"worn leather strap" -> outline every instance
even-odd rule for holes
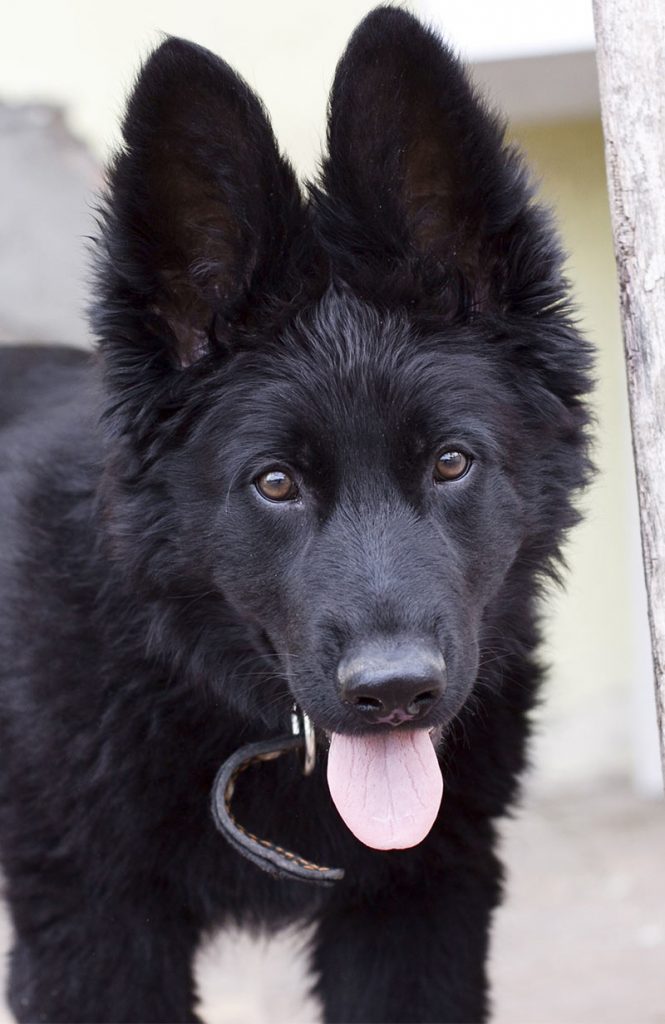
[[[252,743],[239,749],[224,762],[217,773],[212,790],[212,814],[217,828],[234,848],[260,868],[276,878],[295,879],[328,887],[345,876],[343,870],[316,865],[308,860],[246,830],[233,816],[231,806],[235,783],[238,775],[253,763],[275,759],[288,751],[303,748],[305,740],[302,736],[285,735],[274,739]]]

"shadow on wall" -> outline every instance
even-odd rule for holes
[[[66,127],[62,111],[46,105],[26,105],[12,106],[0,104],[0,193],[11,200],[0,205],[0,341],[55,341],[89,345],[85,313],[87,288],[89,236],[94,233],[94,202],[101,183],[100,170],[84,145],[73,137]]]

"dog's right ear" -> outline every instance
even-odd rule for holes
[[[123,145],[110,169],[97,266],[98,300],[93,310],[93,325],[108,356],[127,370],[141,362],[179,370],[227,346],[235,328],[242,326],[256,296],[267,299],[278,291],[295,237],[302,231],[304,215],[300,191],[292,169],[281,156],[262,105],[250,88],[230,67],[207,50],[181,39],[169,38],[151,56],[142,69],[123,124]]]

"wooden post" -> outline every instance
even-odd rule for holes
[[[606,163],[618,275],[641,525],[642,546],[647,590],[663,770],[665,776],[665,5],[662,0],[593,0]]]

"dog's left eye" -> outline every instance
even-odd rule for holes
[[[287,472],[277,469],[272,469],[260,475],[255,481],[255,485],[260,494],[268,500],[275,502],[295,501],[299,494],[298,488],[294,480]]]
[[[437,458],[434,469],[434,479],[438,482],[445,482],[459,479],[467,473],[471,463],[471,458],[461,451],[452,449],[441,452]]]

